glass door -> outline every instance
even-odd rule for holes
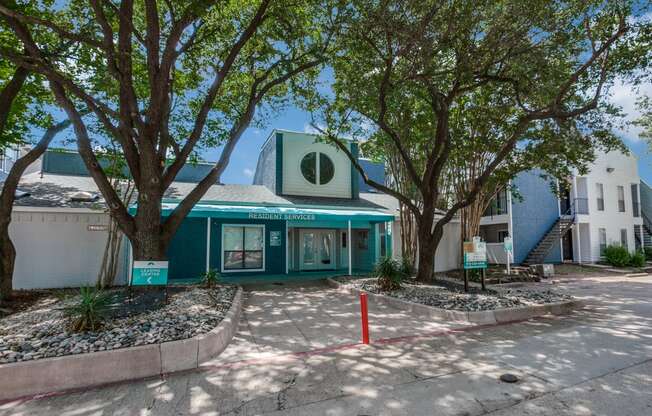
[[[300,270],[324,270],[336,268],[334,250],[334,240],[335,234],[334,230],[314,230],[302,229],[300,232]]]
[[[317,268],[316,257],[317,256],[316,249],[316,233],[313,231],[301,230],[300,235],[301,235],[300,258],[300,266],[301,270],[313,270]]]

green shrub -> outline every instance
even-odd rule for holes
[[[647,260],[652,260],[652,247],[645,247],[644,251]]]
[[[604,250],[603,255],[607,263],[613,266],[618,267],[624,267],[628,265],[630,261],[630,255],[628,251],[625,247],[618,245],[608,245]]]
[[[378,278],[377,282],[380,290],[387,291],[395,290],[400,288],[402,281],[405,276],[401,269],[401,265],[395,260],[390,257],[383,257],[377,263],[373,274]]]
[[[75,297],[70,305],[63,308],[64,315],[68,322],[68,329],[74,332],[91,331],[99,329],[102,325],[107,316],[112,298],[110,294],[103,291],[103,290],[90,287],[81,287],[79,296]]]
[[[212,288],[220,283],[221,274],[215,269],[211,269],[206,272],[202,274],[201,281],[202,284],[207,288]]]
[[[412,263],[409,259],[403,258],[402,257],[400,264],[400,271],[403,275],[403,277],[407,277],[411,276],[415,274],[415,270]]]
[[[637,251],[630,256],[630,261],[629,265],[633,267],[637,267],[639,268],[644,267],[646,262],[646,258],[645,254],[641,251]]]

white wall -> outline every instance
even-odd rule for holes
[[[98,274],[107,237],[107,231],[89,231],[88,225],[107,225],[109,215],[102,213],[72,212],[64,213],[45,211],[15,211],[12,216],[12,222],[10,226],[10,235],[16,248],[16,261],[13,285],[15,289],[78,287],[82,285],[94,285]],[[116,280],[117,285],[125,282],[124,243],[123,252],[120,257],[120,266]]]
[[[435,272],[442,272],[459,268],[461,256],[461,248],[460,235],[461,231],[459,222],[452,222],[444,226],[444,232],[440,243],[435,254]],[[400,260],[401,254],[400,221],[393,222],[392,236],[393,256]]]
[[[487,259],[488,263],[493,264],[507,264],[507,254],[504,249],[504,243],[486,243],[487,251]]]
[[[351,163],[347,156],[333,145],[321,142],[315,142],[315,136],[306,134],[283,132],[283,194],[305,196],[319,196],[345,198],[351,198]],[[332,161],[335,167],[334,176],[326,185],[315,185],[306,180],[300,170],[300,162],[307,153],[315,151],[326,154]]]
[[[590,258],[588,259],[583,256],[582,261],[590,261],[595,262],[600,259],[599,234],[598,229],[605,228],[607,237],[607,244],[620,243],[620,229],[627,229],[628,248],[631,252],[635,249],[634,224],[642,224],[642,219],[633,216],[631,184],[640,184],[636,157],[618,152],[611,152],[607,154],[600,153],[586,178],[586,184],[589,209],[589,215],[582,215],[578,217],[579,221],[586,224],[582,229],[582,249],[583,253],[589,254],[584,247],[588,237],[590,244]],[[604,190],[604,211],[598,211],[596,183],[602,183]],[[618,198],[617,189],[619,185],[624,187],[625,195],[625,212],[618,212]],[[613,168],[613,172],[607,172],[607,168]]]

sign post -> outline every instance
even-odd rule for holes
[[[168,265],[169,265],[168,261],[134,261],[133,266],[130,284],[130,293],[132,286],[165,286],[165,298],[167,303]]]
[[[511,237],[504,237],[503,247],[506,253],[507,261],[507,275],[510,275],[511,273],[510,265],[511,261],[511,257],[513,252],[513,241]]]
[[[486,290],[485,283],[485,270],[487,266],[486,247],[486,243],[481,241],[481,237],[473,237],[473,242],[464,242],[463,246],[464,248],[464,283],[465,291],[468,291],[468,270],[473,269],[481,269],[481,280],[482,290]]]

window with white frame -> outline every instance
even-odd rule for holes
[[[617,187],[618,199],[618,211],[621,212],[625,212],[625,197],[624,188],[623,186],[619,186]]]
[[[222,248],[223,254],[223,270],[252,270],[260,271],[264,269],[264,225],[224,225],[223,230]]]
[[[604,228],[599,228],[598,231],[599,239],[600,255],[603,255],[605,248],[606,250],[607,244],[606,229]]]
[[[621,245],[623,247],[628,248],[627,229],[621,229],[620,233]]]
[[[596,185],[597,207],[598,211],[604,211],[604,187],[602,183],[596,183]]]

